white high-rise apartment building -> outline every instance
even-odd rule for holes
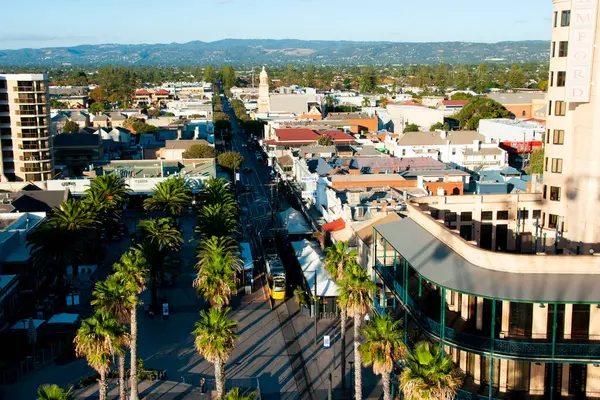
[[[53,166],[50,135],[49,131],[50,115],[48,81],[47,74],[0,74],[0,182],[13,181],[39,181],[51,179]]]
[[[543,224],[546,229],[556,230],[561,239],[559,247],[578,254],[591,251],[600,251],[600,62],[597,45],[600,41],[598,0],[553,0],[554,11],[552,24],[552,35],[548,97],[548,111],[544,169],[544,193]]]

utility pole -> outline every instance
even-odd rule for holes
[[[314,343],[315,341],[315,346],[317,346],[317,338],[318,334],[317,319],[318,307],[317,286],[317,270],[315,267],[314,274],[314,316],[315,332]]]

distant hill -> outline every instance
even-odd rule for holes
[[[236,65],[280,64],[349,65],[384,64],[435,64],[441,62],[452,64],[458,64],[488,62],[543,62],[548,60],[550,44],[548,41],[524,41],[489,43],[447,42],[413,43],[387,42],[367,42],[300,40],[225,39],[213,42],[196,41],[185,43],[127,45],[121,44],[83,45],[71,47],[61,47],[34,49],[0,50],[0,65],[9,66],[57,66],[67,64],[75,66],[94,66],[108,64],[155,66],[201,65],[226,63]]]

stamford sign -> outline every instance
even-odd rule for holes
[[[569,49],[566,80],[566,102],[590,102],[592,64],[593,63],[595,34],[597,19],[597,10],[598,6],[597,1],[583,0],[573,0],[571,10],[570,25]]]

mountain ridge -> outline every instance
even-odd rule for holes
[[[533,62],[546,62],[549,57],[550,41],[539,40],[519,41],[506,41],[491,43],[452,41],[447,42],[344,41],[282,39],[221,39],[216,41],[206,42],[199,40],[182,43],[130,44],[109,43],[103,44],[85,44],[70,46],[0,50],[0,66],[50,66],[71,65],[76,66],[113,64],[137,66],[171,66],[217,64],[251,65],[256,63],[275,64],[355,65],[382,64],[434,64],[442,62],[452,64],[470,64],[493,61],[510,63]]]

